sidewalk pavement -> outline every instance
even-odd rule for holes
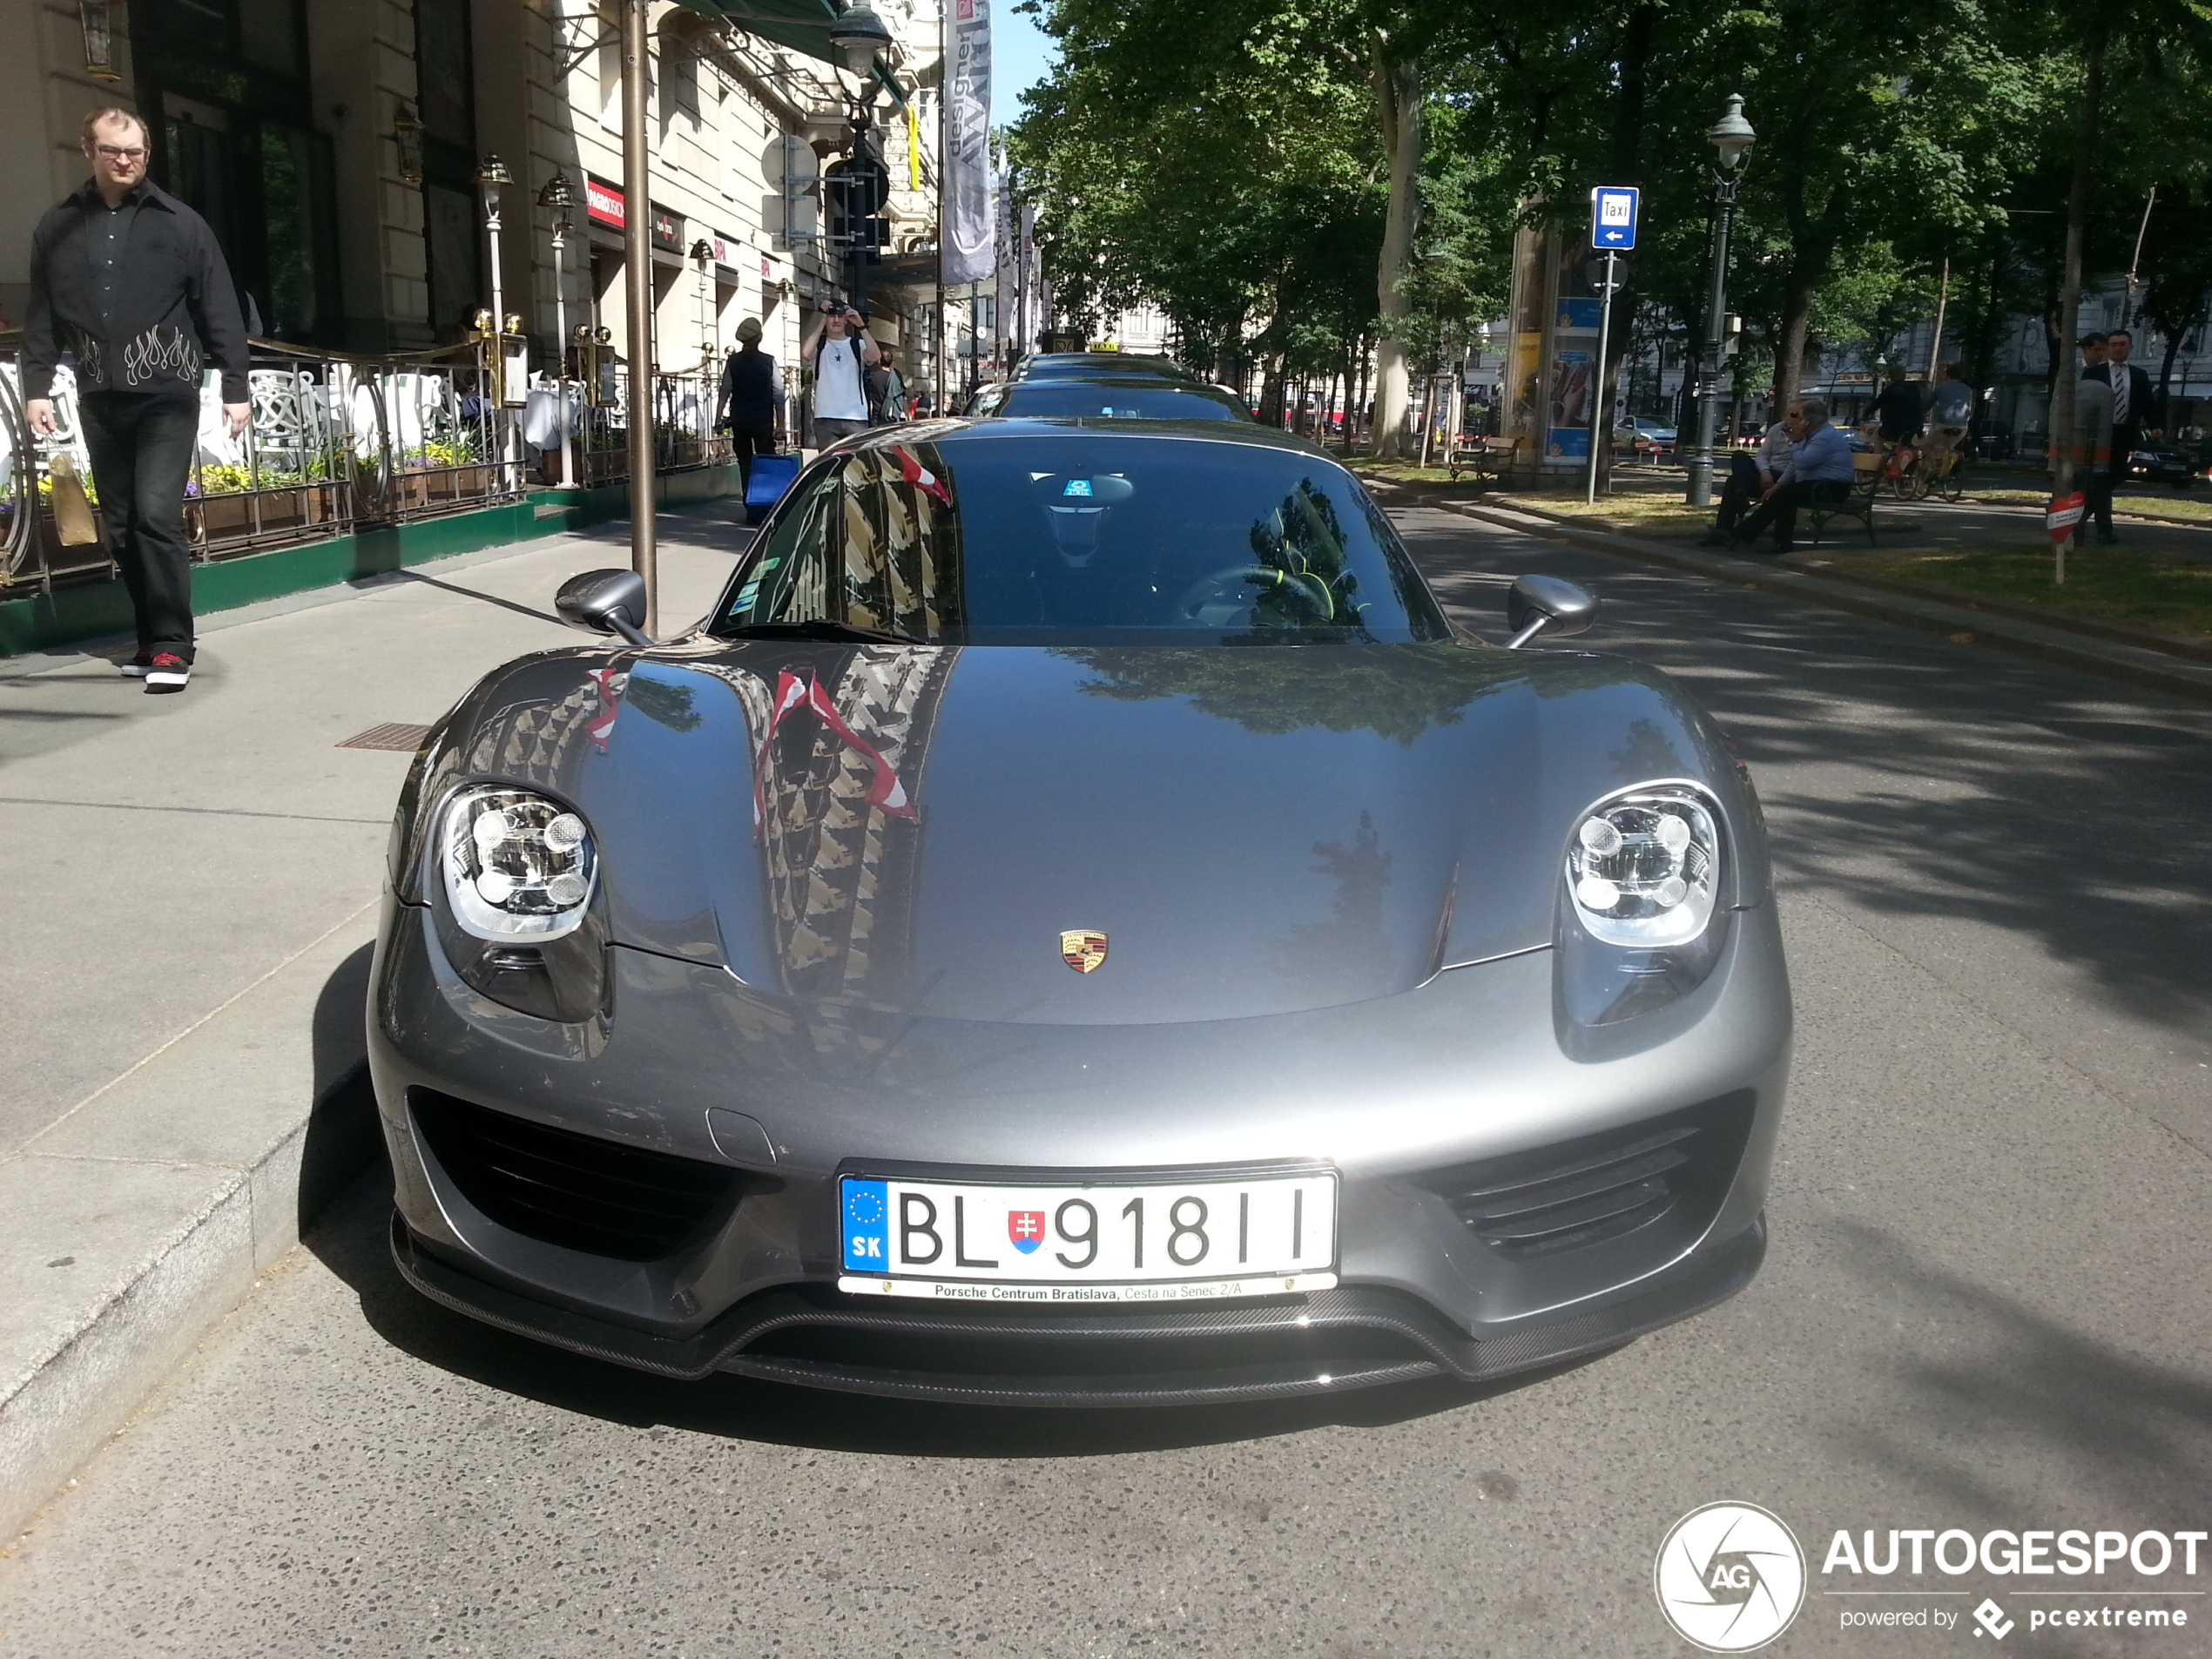
[[[428,725],[489,668],[527,651],[580,641],[550,610],[559,582],[583,570],[628,563],[624,523],[469,556],[208,618],[191,686],[179,696],[149,696],[112,666],[130,647],[0,661],[0,820],[10,877],[0,906],[0,1528],[30,1515],[300,1236],[300,1224],[374,1153],[362,1063],[368,968],[391,810],[412,753],[336,746],[383,722]],[[748,539],[739,503],[721,501],[660,516],[664,631],[705,613]]]

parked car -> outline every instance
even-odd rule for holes
[[[1011,378],[1016,381],[1111,376],[1152,375],[1180,381],[1193,381],[1197,377],[1176,361],[1163,355],[1113,352],[1091,351],[1080,353],[1035,354],[1022,359],[1014,368]]]
[[[1640,455],[1656,455],[1672,452],[1677,442],[1677,429],[1646,417],[1635,417],[1616,423],[1613,442],[1616,448],[1629,449]]]
[[[1100,376],[1082,379],[1060,378],[1020,381],[984,388],[974,398],[969,412],[979,416],[1141,419],[1228,419],[1252,421],[1251,410],[1234,391],[1192,381],[1173,381],[1154,376]]]
[[[486,676],[432,731],[398,806],[369,1017],[370,1066],[395,1175],[395,1259],[428,1298],[513,1332],[671,1379],[725,1372],[830,1389],[988,1405],[1158,1405],[1283,1398],[1427,1377],[1481,1379],[1604,1351],[1731,1297],[1757,1272],[1791,1044],[1791,999],[1758,803],[1722,733],[1666,674],[1616,657],[1516,648],[1591,625],[1596,601],[1554,577],[1515,583],[1502,647],[1457,633],[1359,481],[1312,443],[1239,421],[1117,424],[1003,419],[873,431],[819,457],[782,498],[705,618],[654,642],[632,572],[592,571],[562,588],[562,616],[613,638],[527,656]]]
[[[2172,483],[2184,489],[2192,489],[2203,481],[2207,475],[2205,464],[2184,451],[2174,448],[2134,448],[2128,457],[2126,470],[2128,476],[2156,482]]]

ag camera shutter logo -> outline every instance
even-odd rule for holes
[[[1662,1541],[1655,1561],[1654,1588],[1662,1613],[1676,1634],[1700,1649],[1715,1653],[1743,1653],[1764,1647],[1784,1632],[1804,1604],[1807,1578],[1805,1558],[1794,1535],[1777,1516],[1754,1505],[1718,1501],[1694,1510],[1675,1523]]]

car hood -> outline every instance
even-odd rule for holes
[[[570,655],[518,664],[487,683],[450,720],[430,770],[454,781],[500,774],[563,795],[583,813],[597,837],[609,935],[617,944],[719,966],[767,994],[948,1019],[1059,1024],[1180,1022],[1297,1013],[1406,992],[1445,967],[1549,943],[1565,837],[1588,802],[1627,783],[1730,772],[1709,727],[1659,675],[1611,658],[1435,645],[1179,649],[845,646],[710,641],[588,665]]]

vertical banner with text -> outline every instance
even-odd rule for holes
[[[945,10],[947,79],[942,175],[944,246],[941,252],[941,281],[947,286],[985,280],[995,274],[995,227],[992,200],[989,145],[990,61],[989,0],[951,0]]]

